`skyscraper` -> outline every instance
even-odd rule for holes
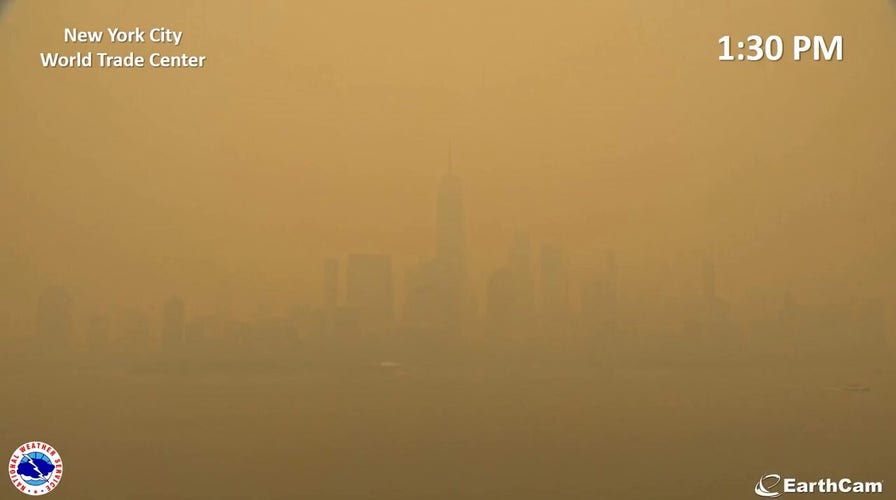
[[[516,314],[526,321],[533,319],[535,314],[535,303],[534,280],[532,271],[530,238],[528,232],[520,230],[514,236],[509,251],[508,259],[513,281]]]
[[[165,349],[172,349],[180,346],[184,338],[185,328],[185,308],[183,300],[176,296],[172,296],[164,305],[163,312],[162,342]]]
[[[439,298],[439,304],[436,312],[439,324],[447,330],[443,333],[459,333],[462,325],[467,297],[467,274],[465,226],[461,179],[450,171],[441,180],[438,191],[436,209],[436,255],[433,268],[436,288]]]
[[[499,335],[521,336],[529,333],[535,317],[534,282],[532,278],[529,235],[519,230],[514,236],[509,248],[507,264],[493,273],[489,281],[488,294],[488,314],[491,328]]]
[[[436,259],[445,265],[455,270],[460,276],[466,272],[465,247],[465,226],[463,205],[462,186],[460,178],[450,171],[442,177],[439,184],[436,203]]]
[[[460,333],[468,303],[465,220],[462,183],[460,178],[453,173],[449,157],[449,170],[441,179],[437,188],[435,223],[435,255],[431,260],[423,262],[409,274],[405,320],[410,328],[426,335],[449,336]]]
[[[600,338],[606,338],[615,334],[618,324],[618,305],[619,297],[618,274],[615,254],[611,252],[607,254],[606,265],[604,272],[592,277],[583,286],[581,299],[582,315],[586,325],[591,335]]]
[[[569,319],[569,285],[568,266],[565,253],[561,246],[554,244],[544,244],[541,249],[540,274],[539,278],[542,313],[546,326],[555,327],[563,325]]]
[[[346,306],[351,309],[353,313],[357,315],[358,327],[367,332],[380,332],[391,326],[394,316],[394,291],[391,256],[374,254],[354,254],[349,256],[346,274]]]
[[[324,325],[324,329],[332,329],[335,324],[335,320],[338,308],[338,272],[339,264],[336,259],[327,259],[324,263],[323,287],[324,305],[323,303]]]
[[[703,293],[706,303],[711,306],[717,299],[716,287],[715,268],[714,262],[709,259],[704,259],[703,264]]]

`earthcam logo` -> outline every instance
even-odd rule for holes
[[[778,497],[782,494],[772,490],[781,482],[781,476],[777,474],[768,474],[759,479],[754,489],[755,493],[760,496],[767,498],[774,498]]]
[[[10,478],[15,488],[28,495],[37,496],[47,494],[58,486],[62,478],[63,466],[61,455],[57,451],[47,444],[42,442],[28,442],[15,449],[10,459],[8,470]]]
[[[799,481],[793,478],[783,478],[778,474],[767,474],[760,478],[754,489],[756,495],[766,498],[777,498],[785,494],[824,494],[829,493],[833,494],[840,493],[883,493],[883,482],[860,482],[845,478],[834,480],[829,478],[808,482]]]

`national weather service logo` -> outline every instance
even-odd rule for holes
[[[62,478],[63,466],[61,455],[48,444],[41,442],[30,442],[22,445],[15,450],[10,458],[8,470],[10,478],[16,489],[23,493],[34,496],[47,494],[58,486]]]

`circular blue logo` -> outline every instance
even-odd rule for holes
[[[17,474],[22,477],[25,483],[32,486],[42,486],[48,482],[55,467],[48,456],[40,452],[32,452],[23,455],[17,467]]]
[[[41,442],[30,442],[22,445],[13,452],[9,462],[9,475],[14,486],[21,492],[33,496],[44,495],[57,487],[61,479],[63,466],[60,454],[50,446]]]

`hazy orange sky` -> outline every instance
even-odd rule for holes
[[[4,278],[1,310],[32,305],[41,288],[56,282],[71,288],[86,305],[155,304],[174,291],[200,307],[212,307],[222,294],[241,304],[320,303],[320,259],[356,251],[393,253],[399,280],[415,261],[432,253],[435,185],[447,166],[449,139],[453,145],[454,166],[465,182],[472,270],[477,287],[503,260],[506,246],[517,227],[530,230],[534,244],[556,240],[568,246],[576,272],[599,261],[606,250],[616,248],[626,286],[635,291],[671,278],[682,289],[699,286],[699,259],[706,255],[717,260],[720,294],[735,300],[753,294],[793,294],[808,301],[892,295],[896,241],[893,223],[896,145],[896,12],[884,1],[578,1],[330,2],[66,1],[13,2],[0,22],[0,107],[4,115],[0,154],[0,269]],[[202,70],[51,70],[40,67],[39,52],[79,50],[63,42],[63,28],[99,29],[136,26],[183,29],[183,45],[157,50],[209,56]],[[725,33],[741,39],[750,34],[844,35],[845,62],[722,63],[717,39]],[[103,48],[149,54],[156,46]],[[666,263],[674,277],[659,275]]]

